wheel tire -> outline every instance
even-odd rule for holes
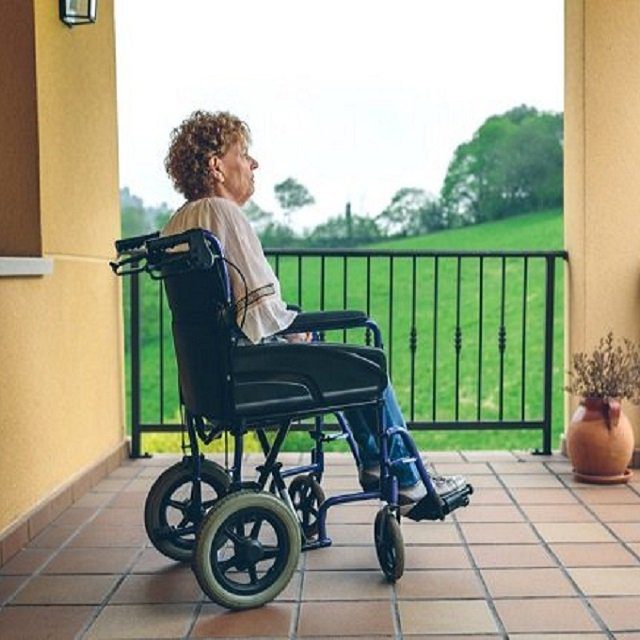
[[[404,569],[404,545],[400,526],[395,516],[388,507],[384,507],[377,513],[374,525],[374,535],[376,551],[380,566],[384,574],[388,581],[394,582],[402,576]]]
[[[304,536],[308,539],[317,535],[319,526],[318,523],[318,509],[325,500],[325,495],[323,490],[312,474],[296,476],[291,483],[288,490],[295,511],[299,518]]]
[[[224,469],[213,461],[201,460],[201,482],[203,502],[203,509],[198,509],[191,505],[192,470],[190,464],[180,462],[165,470],[157,479],[151,488],[145,502],[144,518],[147,534],[154,547],[165,556],[180,562],[190,562],[195,546],[196,532],[200,521],[208,509],[220,498],[228,493],[229,479]],[[180,529],[192,528],[190,533],[181,534]],[[178,507],[178,503],[183,504],[184,510]]]
[[[229,609],[239,610],[258,607],[272,600],[286,587],[297,567],[301,551],[301,538],[300,527],[296,517],[282,500],[268,493],[242,490],[232,493],[218,501],[206,515],[200,526],[192,567],[201,588],[211,600]],[[257,567],[258,563],[267,562],[273,559],[273,565]],[[253,522],[248,536],[244,527]],[[229,557],[223,558],[220,553],[229,552]],[[266,521],[270,530],[263,526]],[[269,556],[262,557],[263,552]]]

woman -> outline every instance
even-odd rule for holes
[[[251,344],[267,340],[288,327],[294,320],[297,312],[288,310],[281,297],[279,282],[265,258],[260,241],[240,207],[246,203],[254,192],[254,172],[260,165],[249,153],[250,133],[247,124],[229,113],[196,111],[172,132],[170,148],[164,165],[175,187],[188,200],[171,218],[162,231],[162,235],[171,235],[192,228],[209,229],[220,241],[227,259],[238,267],[245,277],[244,283],[234,268],[230,270],[231,285],[235,299],[243,301],[237,308],[238,318],[243,318],[242,330]],[[344,412],[361,454],[363,466],[359,471],[361,484],[365,490],[377,486],[380,474],[378,445],[369,425],[376,424],[372,408]],[[399,485],[399,502],[403,512],[409,511],[415,503],[425,497],[426,492],[414,463],[405,463],[396,469]],[[406,427],[391,386],[388,385],[384,398],[383,418],[387,424]],[[437,476],[432,479],[437,492],[443,494],[464,486],[465,478]],[[397,435],[392,438],[391,455],[394,460],[408,455],[401,438]],[[289,334],[284,337],[290,341],[309,341],[309,334]]]

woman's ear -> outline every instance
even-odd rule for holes
[[[208,165],[211,172],[212,177],[216,180],[220,182],[224,182],[224,175],[221,169],[220,163],[220,159],[216,156],[212,155],[209,160]]]

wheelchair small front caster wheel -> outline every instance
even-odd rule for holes
[[[395,516],[388,506],[386,506],[379,510],[376,516],[374,526],[374,533],[376,552],[380,566],[385,576],[390,582],[394,582],[402,576],[404,569],[404,545],[400,526]]]
[[[152,486],[146,499],[144,515],[145,527],[149,538],[155,548],[164,555],[179,562],[189,562],[192,558],[197,528],[205,513],[221,497],[227,493],[229,486],[229,480],[226,472],[219,464],[203,459],[201,463],[201,501],[195,500],[191,466],[183,461],[171,466],[160,475]]]
[[[280,499],[268,493],[242,490],[228,495],[218,501],[206,515],[200,527],[192,566],[200,586],[211,600],[229,609],[238,610],[259,607],[272,600],[287,586],[297,567],[301,551],[301,536],[299,523],[289,507]]]
[[[325,494],[321,487],[312,474],[296,476],[291,483],[288,490],[292,503],[301,523],[304,536],[308,539],[312,538],[317,535],[319,527],[317,518],[319,513],[319,508],[325,500]]]

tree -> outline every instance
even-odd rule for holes
[[[272,221],[274,214],[263,209],[256,203],[252,200],[250,200],[244,205],[243,210],[249,220],[252,224],[258,234],[262,233]]]
[[[290,177],[282,182],[275,185],[274,190],[275,195],[284,213],[287,224],[290,224],[290,217],[292,213],[307,205],[314,204],[315,200],[306,187],[293,178]]]
[[[376,219],[384,234],[389,236],[400,235],[417,235],[440,229],[445,226],[440,205],[436,200],[423,190],[418,188],[405,187],[398,190],[392,198],[390,203]]]
[[[476,132],[471,140],[462,144],[456,149],[445,179],[441,195],[444,212],[450,227],[500,218],[545,207],[562,205],[563,123],[562,114],[539,112],[534,108],[522,105],[503,114],[489,117]]]
[[[382,235],[376,221],[371,218],[351,214],[350,207],[345,214],[329,218],[326,222],[317,225],[306,237],[308,245],[320,247],[347,247],[374,242],[380,240]]]

